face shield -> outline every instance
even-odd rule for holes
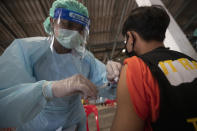
[[[90,21],[89,21],[88,17],[85,16],[76,12],[62,8],[57,8],[54,13],[53,22],[53,37],[65,48],[74,50],[83,55],[84,55],[85,49],[85,45],[86,45],[89,34],[89,25]]]

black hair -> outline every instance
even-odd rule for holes
[[[155,41],[163,42],[163,41],[165,37],[165,33],[170,21],[170,17],[169,16],[163,7],[159,5],[154,5],[152,6],[146,6],[135,8],[135,9],[131,11],[130,15],[126,20],[123,26],[122,33],[123,36],[125,36],[128,30],[129,31],[133,31],[137,32],[140,36],[141,37],[146,41],[157,40]]]

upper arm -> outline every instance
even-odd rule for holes
[[[117,104],[118,104],[116,113],[114,121],[112,127],[111,131],[139,131],[144,130],[144,121],[141,119],[139,117],[136,113],[134,109],[134,107],[131,101],[131,98],[128,89],[126,79],[126,73],[127,65],[125,65],[122,69],[119,82],[118,84],[117,93]]]

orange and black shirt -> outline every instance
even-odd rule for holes
[[[130,94],[131,100],[134,106],[136,112],[140,118],[146,122],[146,130],[195,130],[195,127],[197,127],[197,104],[195,104],[197,99],[197,62],[193,59],[181,53],[174,51],[168,49],[163,47],[161,47],[154,50],[139,57],[136,56],[126,59],[124,63],[128,65],[127,72],[127,84]]]

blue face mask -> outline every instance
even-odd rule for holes
[[[78,31],[71,30],[65,29],[58,29],[58,35],[56,37],[57,41],[63,46],[66,48],[70,49],[74,49],[80,46],[84,41],[83,36],[82,38],[82,34],[81,36]]]

